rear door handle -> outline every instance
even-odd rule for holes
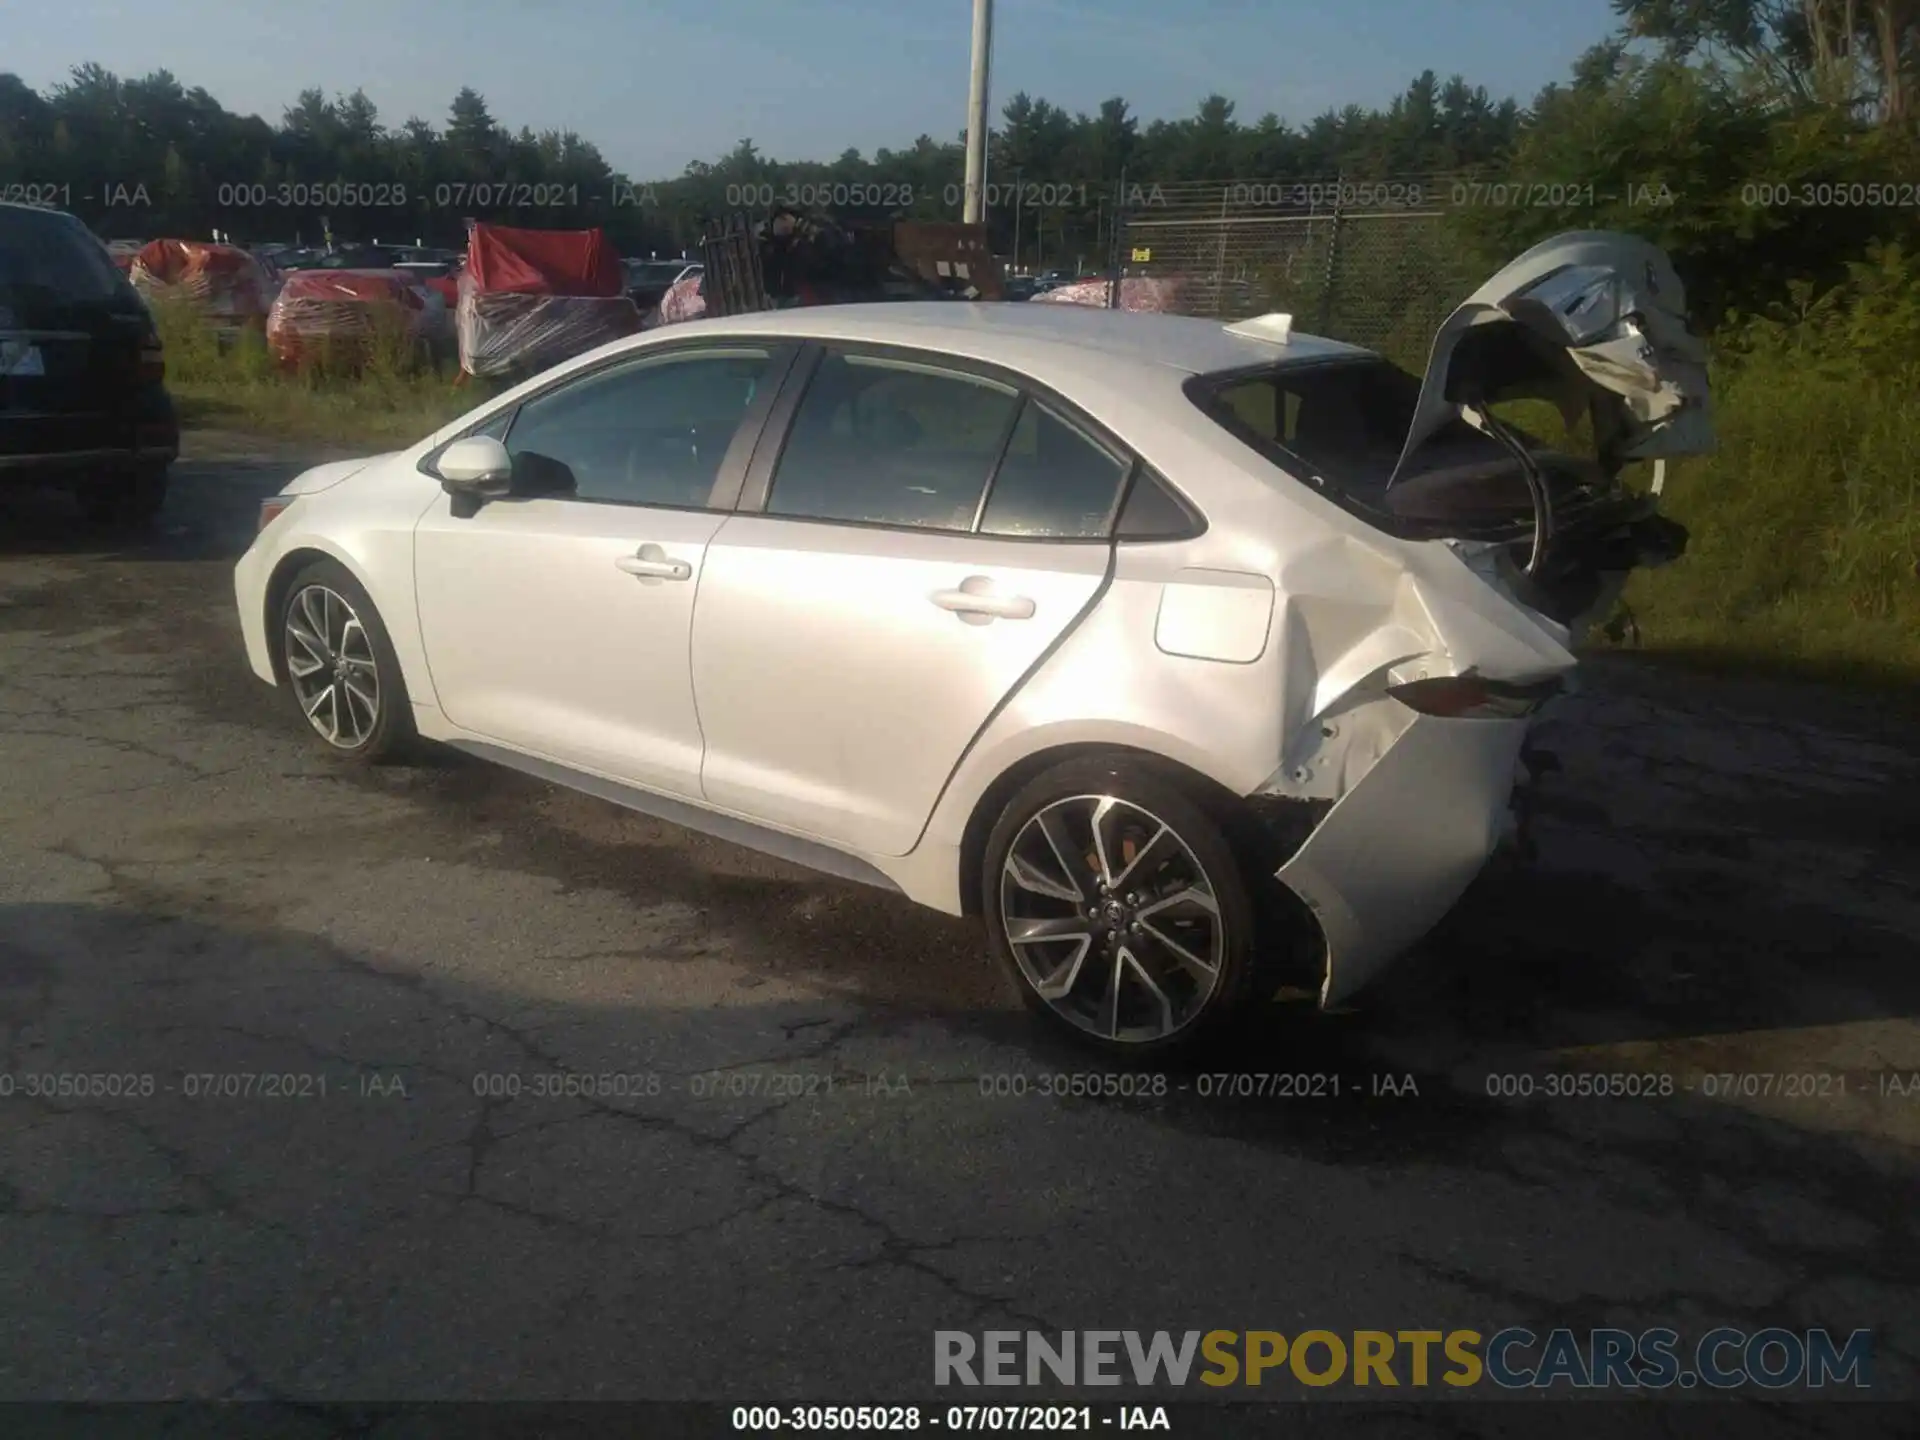
[[[991,581],[987,577],[971,576],[956,589],[937,591],[930,598],[936,606],[959,615],[971,623],[983,623],[994,618],[1013,619],[1029,619],[1036,613],[1036,604],[1031,598],[1023,596],[1002,596],[991,593]]]
[[[688,561],[669,558],[662,547],[652,542],[641,546],[635,555],[617,557],[614,562],[616,568],[624,572],[644,579],[685,581],[691,577],[692,567]]]

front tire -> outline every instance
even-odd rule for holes
[[[1243,870],[1219,820],[1168,772],[1138,759],[1116,756],[1063,762],[1030,781],[1009,802],[985,843],[981,903],[994,953],[1030,1007],[1053,1027],[1117,1060],[1161,1059],[1213,1037],[1244,1011],[1251,988],[1254,918]]]
[[[402,756],[414,738],[410,703],[395,652],[375,605],[355,577],[336,561],[322,559],[303,567],[285,588],[277,616],[280,669],[305,724],[333,754],[369,765]]]

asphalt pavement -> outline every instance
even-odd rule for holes
[[[1564,768],[1543,805],[1534,864],[1493,869],[1418,953],[1349,1011],[1325,1018],[1282,1007],[1198,1068],[1119,1080],[1040,1036],[991,970],[974,927],[448,754],[372,772],[334,762],[242,660],[229,578],[260,498],[323,452],[196,434],[155,537],[107,547],[55,496],[0,496],[0,1399],[926,1399],[936,1330],[1675,1328],[1874,1330],[1873,1396],[1916,1397],[1920,1263],[1920,738],[1865,697],[1686,677],[1619,659],[1599,666],[1552,727]],[[1857,1417],[1744,1391],[1746,1433],[1862,1433]],[[1577,1094],[1572,1074],[1618,1078]]]

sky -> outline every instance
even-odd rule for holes
[[[965,127],[972,0],[487,0],[328,0],[321,4],[235,0],[0,0],[0,66],[42,90],[88,60],[128,78],[164,68],[235,110],[276,121],[302,88],[366,91],[390,126],[416,115],[442,126],[453,94],[470,84],[509,127],[571,128],[599,146],[611,165],[637,180],[670,178],[695,159],[714,160],[745,137],[774,159],[830,159],[848,148],[908,147],[921,132],[952,139]],[[1250,122],[1269,110],[1296,124],[1345,104],[1384,105],[1424,68],[1526,101],[1614,27],[1609,0],[996,0],[990,104],[995,114],[1019,90],[1076,111],[1120,94],[1143,120],[1185,117],[1212,91],[1236,101],[1236,117]]]

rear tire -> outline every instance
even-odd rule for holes
[[[300,568],[285,588],[276,612],[271,642],[276,648],[279,671],[307,729],[333,754],[362,764],[380,764],[404,757],[415,740],[409,697],[394,648],[371,598],[347,568],[330,559],[320,559]]]
[[[85,482],[76,490],[76,497],[87,520],[97,527],[116,530],[137,531],[150,527],[164,506],[168,488],[168,473],[165,466],[147,468],[102,479]]]
[[[1255,939],[1254,908],[1226,825],[1168,771],[1132,756],[1108,756],[1062,762],[1029,782],[1009,801],[987,839],[983,855],[981,903],[992,949],[1027,1004],[1054,1030],[1117,1061],[1159,1061],[1216,1038],[1249,1008]]]

